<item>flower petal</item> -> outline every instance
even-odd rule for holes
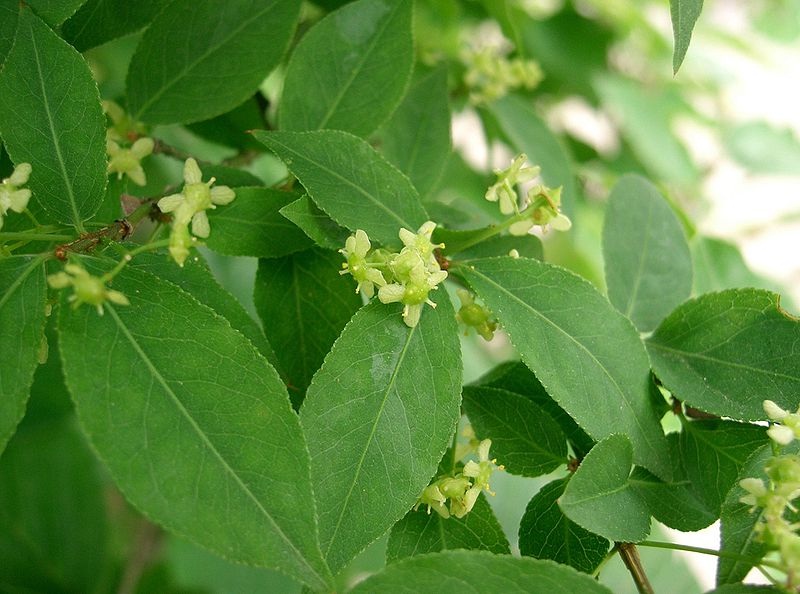
[[[24,184],[28,181],[32,168],[30,164],[26,162],[24,162],[17,165],[13,171],[12,175],[8,178],[8,182],[12,185],[19,186]]]
[[[203,238],[207,238],[210,234],[210,225],[205,211],[201,211],[194,214],[192,218],[192,233],[197,236]]]
[[[385,304],[401,301],[405,293],[405,288],[401,285],[396,283],[392,283],[379,288],[378,297],[381,302]]]
[[[162,212],[167,213],[174,211],[185,199],[183,194],[173,194],[160,199],[157,203],[158,207]]]
[[[228,204],[235,199],[236,196],[234,191],[227,186],[218,186],[210,188],[210,198],[212,203],[218,205],[224,205]]]
[[[195,159],[193,158],[188,158],[185,163],[184,168],[183,176],[186,184],[194,184],[202,182],[202,173]]]
[[[152,138],[146,137],[142,137],[135,141],[130,150],[132,155],[139,159],[149,156],[154,151],[154,142]]]

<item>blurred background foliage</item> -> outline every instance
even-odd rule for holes
[[[774,289],[797,298],[800,204],[797,193],[783,195],[800,174],[800,143],[794,131],[775,118],[769,103],[741,108],[742,77],[758,71],[775,72],[800,54],[800,4],[794,0],[708,1],[682,69],[673,77],[669,6],[665,0],[416,0],[417,81],[442,67],[447,69],[454,148],[441,176],[427,188],[426,201],[432,217],[452,228],[470,228],[498,221],[498,210],[482,198],[496,167],[505,166],[516,152],[524,152],[548,174],[571,187],[564,204],[575,224],[570,233],[544,236],[546,258],[578,272],[604,290],[600,241],[605,199],[619,175],[636,171],[658,184],[682,220],[693,251],[696,293],[747,285]],[[174,536],[164,534],[127,506],[77,431],[62,376],[52,332],[50,358],[37,372],[28,415],[0,462],[0,590],[9,592],[166,593],[300,592],[298,585],[274,572],[231,564]],[[285,177],[283,166],[242,131],[274,125],[283,72],[281,67],[265,81],[259,94],[229,113],[196,125],[156,127],[153,136],[209,162],[236,166],[267,185]],[[505,98],[491,102],[478,101],[466,80],[475,55],[486,49],[506,58],[536,65],[542,77],[538,84],[511,89]],[[785,280],[795,285],[785,288],[751,270],[736,244],[714,234],[715,225],[729,236],[753,237],[781,225],[789,233]],[[134,34],[86,51],[104,98],[117,99],[124,95],[125,73],[139,36]],[[550,477],[531,480],[499,473],[491,503],[514,548],[520,518],[530,498]],[[656,591],[692,593],[704,589],[679,556],[660,550],[643,550],[642,557]],[[251,311],[255,260],[207,254],[220,281]],[[487,346],[472,337],[463,339],[467,382],[514,354],[500,336]],[[181,155],[159,154],[149,161],[148,184],[139,195],[156,195],[181,175]],[[384,538],[359,556],[340,578],[343,586],[384,565]],[[600,579],[621,594],[635,589],[617,557],[602,570]],[[329,11],[347,2],[324,0],[306,4],[298,38]],[[776,93],[797,94],[788,75],[774,87]],[[733,208],[736,225],[727,224],[716,211]],[[778,183],[753,193],[752,179]],[[217,178],[248,175],[220,168]],[[0,154],[0,174],[10,170],[7,156]],[[70,513],[53,515],[54,501]],[[764,87],[769,74],[748,84]]]

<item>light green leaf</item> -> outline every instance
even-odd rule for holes
[[[26,0],[26,4],[33,8],[40,18],[49,25],[55,28],[76,12],[86,0]]]
[[[147,26],[164,7],[169,4],[171,0],[151,0],[140,2],[132,2],[128,0],[88,0],[63,25],[61,30],[65,40],[81,52],[125,35],[135,32]]]
[[[614,541],[635,542],[645,539],[650,530],[650,514],[646,503],[632,487],[629,479],[633,460],[633,452],[630,441],[623,434],[614,434],[599,442],[583,460],[567,485],[558,503],[566,516],[589,531]]]
[[[411,511],[393,527],[389,539],[387,551],[387,562],[390,563],[407,557],[455,549],[484,550],[497,554],[510,554],[509,544],[485,496],[481,494],[470,512],[463,518],[452,517],[445,519],[435,512],[429,512],[423,505],[416,511]]]
[[[673,28],[674,43],[673,60],[673,72],[676,74],[683,61],[687,51],[695,24],[700,15],[703,5],[703,0],[670,0],[670,9]]]
[[[365,137],[375,130],[392,112],[399,102],[407,85],[413,65],[413,50],[411,28],[412,4],[410,0],[359,0],[337,10],[316,24],[302,39],[294,50],[288,66],[278,117],[280,130],[340,129]]]
[[[766,418],[761,403],[768,398],[787,409],[796,410],[800,391],[800,350],[797,338],[800,333],[800,323],[780,308],[778,295],[758,289],[742,289],[704,295],[685,303],[663,321],[647,343],[654,370],[665,386],[681,400],[704,411],[741,420],[760,420]]]
[[[203,304],[207,306],[226,319],[233,328],[245,336],[273,366],[280,370],[276,354],[257,323],[234,297],[218,283],[203,259],[199,256],[188,259],[181,268],[170,258],[163,254],[139,254],[130,265],[175,284]]]
[[[625,175],[613,188],[607,206],[603,231],[603,254],[605,261],[605,276],[609,299],[616,308],[632,321],[641,332],[651,331],[676,307],[691,295],[692,283],[692,263],[688,245],[680,222],[659,192],[647,179],[633,175]]]
[[[59,315],[60,342],[65,376],[83,428],[125,496],[152,520],[235,561],[278,568],[315,588],[325,588],[330,578],[319,552],[308,469],[308,458],[298,420],[290,407],[286,391],[274,370],[246,339],[221,318],[174,285],[142,271],[127,268],[114,279],[114,288],[129,297],[130,306],[105,305],[105,316],[86,306],[74,310],[61,305]]]
[[[711,511],[718,515],[726,495],[733,485],[746,461],[753,452],[767,442],[767,435],[764,427],[721,420],[704,420],[690,421],[686,420],[680,435],[680,455],[694,491]]]
[[[438,308],[426,308],[417,327],[409,329],[402,321],[400,304],[385,305],[375,301],[362,308],[345,328],[311,384],[301,411],[301,420],[309,447],[322,550],[334,573],[340,569],[361,550],[384,533],[412,507],[435,471],[452,437],[459,415],[462,367],[454,311],[445,292],[440,290],[435,297]]]
[[[323,360],[345,325],[362,304],[351,277],[339,275],[342,259],[340,254],[314,249],[281,258],[260,260],[255,284],[254,301],[268,339],[274,348],[294,405],[299,406],[314,374],[322,364]]]
[[[0,74],[0,126],[7,150],[15,163],[28,162],[33,166],[28,186],[33,192],[33,200],[40,204],[61,222],[71,224],[82,230],[82,222],[90,218],[99,207],[104,197],[106,181],[105,118],[102,112],[98,91],[87,64],[75,50],[62,40],[28,9],[22,8],[20,15],[16,41]]]
[[[447,162],[451,148],[450,130],[451,126],[451,117],[448,103],[447,68],[440,67],[419,80],[411,87],[400,105],[382,130],[382,151],[386,158],[408,176],[422,197],[430,196],[437,184]]]
[[[7,592],[94,592],[106,568],[107,528],[103,491],[95,459],[75,425],[73,416],[59,420],[21,427],[0,459],[0,588]]]
[[[649,401],[650,375],[647,354],[633,326],[590,284],[576,275],[563,269],[531,259],[515,259],[506,257],[474,261],[457,269],[502,323],[525,363],[535,374],[549,394],[594,439],[599,440],[613,433],[624,433],[633,445],[635,462],[666,478],[670,476],[670,466],[666,454],[666,444],[659,420]]]
[[[13,434],[24,413],[38,361],[38,354],[44,334],[45,316],[46,285],[42,257],[14,256],[0,259],[0,334],[3,338],[0,342],[0,453]]]
[[[280,209],[281,214],[297,226],[320,247],[332,250],[342,249],[350,232],[336,223],[321,210],[316,205],[308,196],[304,196]]]
[[[509,555],[494,555],[485,551],[450,551],[412,557],[389,566],[383,571],[370,577],[351,590],[351,594],[369,594],[377,592],[391,592],[395,594],[442,594],[444,585],[451,592],[494,592],[508,594],[610,594],[610,590],[592,578],[567,567],[552,562],[527,558],[516,558]]]
[[[725,132],[725,141],[732,156],[738,163],[754,173],[765,174],[777,174],[796,175],[800,167],[800,141],[790,128],[775,128],[767,122],[755,121],[738,125]]]
[[[696,235],[690,244],[694,265],[694,293],[698,295],[733,288],[752,287],[775,290],[775,286],[751,271],[745,262],[739,250],[734,244],[719,239]]]
[[[510,473],[533,477],[549,473],[567,462],[566,438],[554,420],[531,400],[520,395],[501,389],[481,386],[477,387],[465,387],[463,391],[463,407],[478,438],[492,440],[491,453]]]
[[[783,591],[771,586],[763,585],[758,585],[739,583],[733,584],[725,584],[706,593],[707,594],[782,594]]]
[[[414,231],[426,221],[427,217],[416,190],[409,180],[362,139],[342,131],[324,130],[312,132],[277,132],[255,131],[254,135],[280,158],[303,185],[313,201],[337,223],[352,230],[363,229],[371,238],[387,246],[399,246],[398,232],[401,227]]]
[[[521,555],[542,559],[550,559],[569,566],[586,573],[592,572],[604,559],[609,549],[609,540],[586,530],[566,517],[556,502],[563,493],[567,483],[567,479],[559,479],[544,485],[528,504],[520,523],[519,532],[519,546]]]
[[[574,208],[578,190],[572,169],[571,159],[563,145],[552,133],[537,113],[531,103],[519,96],[509,95],[490,105],[489,110],[497,120],[500,127],[515,150],[526,154],[530,163],[541,167],[541,176],[545,183],[554,187],[563,186],[562,196],[564,209],[569,214]]]
[[[135,119],[149,123],[183,123],[203,120],[229,111],[249,97],[280,60],[293,34],[299,13],[300,0],[175,0],[166,6],[156,17],[143,36],[129,67],[127,81],[128,106]]]
[[[236,198],[229,204],[207,212],[212,231],[205,243],[211,249],[227,255],[272,258],[282,256],[308,248],[313,244],[302,231],[279,213],[280,209],[298,198],[297,194],[266,188],[240,187],[236,190]]]

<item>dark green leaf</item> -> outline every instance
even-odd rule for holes
[[[763,290],[743,289],[704,295],[683,304],[661,324],[647,343],[653,368],[666,387],[678,398],[701,410],[742,420],[765,419],[761,403],[768,398],[788,409],[795,410],[800,389],[800,351],[797,338],[800,331],[799,321],[780,309],[778,295]]]
[[[254,300],[267,337],[275,350],[294,405],[298,407],[314,374],[322,364],[323,360],[345,325],[362,304],[351,277],[339,275],[342,259],[340,254],[314,249],[281,258],[260,260],[255,286]]]
[[[691,295],[692,283],[692,262],[687,242],[680,222],[666,201],[650,182],[640,176],[628,175],[621,178],[612,190],[607,208],[603,230],[603,254],[605,261],[605,276],[609,299],[614,306],[631,320],[641,332],[651,331],[676,307]]]
[[[263,181],[258,177],[247,171],[240,169],[223,165],[213,164],[204,164],[202,169],[204,177],[215,177],[217,184],[224,185],[235,188],[246,186],[259,186],[263,185]],[[209,215],[213,214],[212,210]]]
[[[549,395],[531,370],[520,361],[512,361],[500,365],[478,380],[475,384],[498,388],[519,394],[529,399],[544,410],[550,417],[556,421],[570,442],[576,455],[581,458],[593,447],[594,442],[586,433]]]
[[[279,62],[293,33],[300,6],[300,0],[174,0],[159,13],[146,31],[130,64],[127,80],[128,106],[135,119],[150,123],[183,123],[203,120],[227,112],[250,97],[265,77]]]
[[[214,118],[191,124],[187,126],[190,131],[210,141],[243,151],[254,151],[263,152],[263,146],[255,140],[249,130],[263,128],[265,124],[265,111],[267,107],[266,99],[258,91],[254,96],[232,110]]]
[[[614,541],[635,542],[645,539],[650,530],[650,515],[647,504],[638,494],[630,482],[631,467],[633,462],[633,452],[630,441],[623,434],[614,434],[599,442],[583,460],[567,485],[559,504],[566,516],[586,529]]]
[[[260,327],[235,298],[217,282],[204,260],[199,257],[190,258],[180,268],[165,254],[139,254],[131,265],[173,283],[190,294],[201,303],[209,307],[228,321],[233,328],[245,336],[272,365],[279,369],[277,357]]]
[[[84,429],[125,496],[152,519],[233,560],[277,568],[316,588],[325,588],[330,579],[318,547],[306,450],[299,424],[278,375],[249,342],[220,317],[174,285],[142,271],[126,268],[114,280],[114,286],[130,299],[129,307],[106,304],[104,317],[88,306],[73,310],[61,305],[59,317],[60,343],[66,379]]]
[[[445,519],[435,512],[428,512],[423,505],[418,511],[411,511],[391,529],[386,556],[389,563],[412,556],[457,549],[485,550],[498,554],[510,553],[509,544],[486,498],[482,494],[476,501],[472,510],[463,518],[452,517]]]
[[[756,560],[760,560],[768,550],[756,535],[755,526],[763,520],[764,510],[760,509],[751,512],[751,506],[741,502],[740,498],[748,493],[736,483],[729,491],[722,506],[720,518],[720,550]],[[744,560],[719,557],[716,577],[717,585],[739,582],[744,579],[754,565]],[[752,454],[743,467],[738,478],[758,478],[768,481],[764,468],[767,462],[773,455],[771,446],[767,444]],[[793,444],[783,453],[797,453],[797,444]]]
[[[674,45],[673,58],[673,72],[676,73],[683,61],[691,39],[693,29],[703,7],[703,0],[670,0],[670,9],[673,28]]]
[[[564,209],[570,214],[574,208],[578,192],[569,157],[561,142],[555,137],[533,108],[531,103],[518,96],[510,95],[493,103],[489,109],[515,150],[526,154],[530,163],[540,166],[542,179],[550,186],[563,186],[562,196]]]
[[[279,209],[299,198],[296,194],[265,188],[236,188],[236,199],[228,205],[209,211],[208,216],[213,231],[206,241],[209,248],[227,255],[275,258],[299,251],[309,247],[313,244],[303,232],[280,213]]]
[[[520,395],[501,389],[481,386],[477,387],[465,387],[463,391],[463,407],[479,439],[491,438],[492,442],[491,453],[510,473],[533,477],[549,473],[567,462],[566,437],[552,418],[531,400]]]
[[[633,326],[588,282],[566,270],[531,259],[495,258],[477,261],[457,269],[502,323],[525,363],[536,375],[549,394],[594,438],[599,440],[613,433],[624,433],[634,446],[634,462],[667,479],[670,472],[663,432],[649,399],[650,375],[647,354]]]
[[[707,592],[706,594],[781,594],[782,590],[780,590],[771,586],[738,583],[734,584],[726,584]]]
[[[78,8],[87,0],[26,0],[26,4],[32,7],[39,17],[49,25],[55,28],[75,13]]]
[[[47,361],[36,368],[30,397],[20,427],[62,419],[75,409],[64,381],[56,328],[56,316],[51,315],[46,322],[45,335],[48,344],[47,349]]]
[[[5,446],[23,415],[38,362],[38,355],[44,334],[45,316],[46,284],[44,274],[43,259],[26,256],[0,257],[0,328],[0,362],[0,453]]]
[[[95,460],[75,426],[73,416],[62,420],[21,428],[0,459],[0,589],[6,592],[92,592],[103,574],[107,542],[106,512]]]
[[[296,225],[319,246],[331,250],[337,250],[343,247],[347,238],[351,234],[348,230],[340,226],[324,213],[308,196],[304,196],[280,209],[280,213]]]
[[[65,22],[62,28],[63,38],[81,52],[117,38],[137,31],[148,25],[153,19],[171,0],[150,0],[139,2],[132,2],[128,0],[88,0],[80,9]]]
[[[33,191],[33,200],[40,204],[61,222],[79,227],[95,213],[103,199],[106,182],[105,118],[102,112],[97,88],[87,64],[77,52],[53,33],[31,10],[23,8],[20,13],[16,41],[0,74],[0,125],[7,150],[16,164],[28,161],[33,167],[28,187]]]
[[[430,195],[437,184],[447,162],[451,147],[450,131],[451,119],[448,102],[447,69],[440,67],[418,81],[411,87],[400,105],[382,131],[382,150],[387,159],[408,176],[420,194],[424,198]]]
[[[543,260],[543,250],[541,241],[538,237],[531,235],[520,236],[496,235],[494,227],[469,230],[456,230],[441,228],[435,230],[434,243],[446,243],[443,251],[446,256],[458,255],[457,260],[462,261],[483,258],[508,255],[512,249],[516,249],[520,256]]]
[[[436,296],[437,309],[426,308],[418,325],[412,329],[403,324],[400,304],[385,305],[375,300],[358,312],[344,330],[309,387],[301,412],[301,419],[309,447],[322,551],[335,573],[368,544],[383,534],[412,507],[435,471],[452,437],[459,415],[462,367],[454,313],[447,294],[440,290]]]
[[[718,514],[710,510],[691,490],[689,481],[683,475],[673,474],[678,477],[667,483],[659,479],[641,467],[635,467],[629,481],[634,491],[646,504],[651,515],[660,522],[674,529],[686,532],[690,532],[700,530],[709,526],[717,519]]]
[[[775,128],[767,122],[756,121],[741,124],[727,131],[725,135],[725,141],[732,156],[738,163],[754,173],[763,174],[778,174],[795,175],[800,168],[800,141],[790,128]]]
[[[592,572],[604,558],[609,548],[609,540],[586,530],[566,517],[556,502],[563,493],[567,483],[567,479],[559,479],[544,485],[528,504],[520,523],[519,532],[519,546],[521,555],[544,559],[551,559],[586,573]]]
[[[287,167],[301,182],[312,200],[336,222],[352,230],[363,229],[373,239],[387,246],[399,245],[398,232],[401,226],[414,231],[428,219],[416,190],[409,180],[362,139],[342,131],[324,130],[312,132],[276,132],[254,131],[255,136],[286,163]]]
[[[768,440],[764,427],[721,420],[684,421],[680,439],[680,454],[694,491],[710,510],[718,515],[726,495],[733,485],[747,459],[751,454]]]
[[[448,592],[494,592],[508,594],[610,594],[609,590],[595,580],[570,568],[552,562],[526,558],[517,558],[506,555],[494,555],[485,551],[450,551],[413,557],[388,566],[384,571],[370,577],[351,590],[351,594],[369,594],[377,592],[391,592],[395,594],[442,594],[445,588]]]
[[[288,66],[279,113],[279,128],[286,130],[340,129],[361,136],[368,136],[390,115],[400,101],[412,70],[413,52],[411,28],[412,2],[408,0],[359,0],[333,12],[312,28],[295,48]]]
[[[2,66],[12,46],[17,26],[19,7],[19,0],[0,0],[0,67]]]

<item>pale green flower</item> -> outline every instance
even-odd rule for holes
[[[348,260],[342,266],[341,274],[351,274],[357,282],[356,293],[362,290],[369,299],[374,295],[374,286],[383,287],[386,282],[381,272],[377,269],[367,260],[367,256],[371,249],[371,243],[366,232],[358,228],[355,233],[347,238],[344,248],[338,251]]]
[[[528,194],[529,204],[523,212],[525,219],[514,223],[509,227],[509,231],[512,235],[521,236],[529,233],[532,228],[537,225],[546,230],[550,228],[559,231],[568,231],[571,227],[571,220],[560,211],[562,187],[554,188],[540,185],[531,189]]]
[[[18,213],[24,212],[27,207],[31,194],[29,189],[20,187],[28,182],[32,169],[30,163],[20,163],[14,169],[11,176],[2,180],[0,184],[0,229],[3,225],[3,220],[9,210]]]
[[[494,170],[497,177],[496,183],[489,187],[485,195],[485,199],[494,202],[499,202],[500,212],[505,215],[511,215],[519,212],[518,197],[515,187],[518,184],[532,180],[540,174],[540,168],[535,166],[525,166],[527,159],[526,154],[519,154],[512,162],[508,168]]]
[[[154,148],[154,142],[152,138],[143,137],[136,140],[130,148],[123,148],[115,141],[111,139],[107,139],[107,153],[109,157],[108,170],[109,173],[117,173],[118,180],[125,174],[136,184],[140,186],[146,185],[146,177],[140,161],[151,154]]]
[[[425,303],[435,308],[436,304],[428,298],[429,292],[438,288],[439,284],[447,278],[448,273],[444,271],[430,272],[420,258],[418,264],[411,269],[405,282],[388,284],[379,288],[378,297],[382,303],[400,302],[404,304],[403,319],[407,326],[414,327],[418,324],[423,307]]]
[[[52,288],[60,289],[72,286],[73,294],[68,297],[68,302],[72,303],[72,307],[76,308],[84,303],[95,306],[99,315],[103,315],[104,311],[103,306],[106,300],[118,305],[129,305],[129,301],[125,295],[118,291],[110,289],[106,286],[106,280],[100,277],[93,276],[80,265],[73,263],[67,263],[63,271],[47,276],[48,283]]]
[[[479,335],[487,341],[491,341],[494,333],[497,327],[497,322],[492,319],[492,312],[484,306],[477,304],[472,293],[464,289],[458,289],[456,292],[461,302],[461,306],[456,315],[458,321],[462,323],[469,328],[474,328]]]
[[[784,446],[789,444],[796,439],[800,438],[800,411],[793,413],[788,412],[771,400],[764,400],[763,407],[768,417],[774,422],[766,432],[772,440],[778,444]]]
[[[399,237],[408,250],[416,252],[420,257],[428,268],[433,272],[438,271],[440,268],[434,253],[434,249],[446,247],[444,243],[437,244],[433,244],[431,240],[434,231],[437,225],[431,221],[427,221],[420,227],[416,233],[402,227],[399,232]]]

